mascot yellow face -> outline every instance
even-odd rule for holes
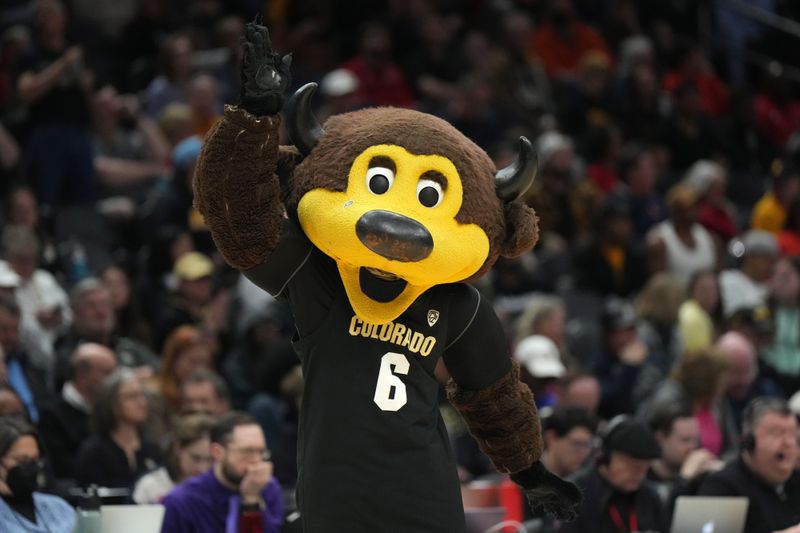
[[[453,162],[441,155],[414,155],[401,146],[384,144],[368,147],[355,158],[349,171],[346,190],[313,189],[301,197],[297,210],[303,231],[315,245],[336,261],[350,302],[358,316],[371,323],[386,323],[398,317],[425,291],[435,285],[463,280],[476,273],[489,257],[490,239],[478,224],[461,224],[455,219],[462,206],[463,188],[461,178]]]
[[[286,105],[287,125],[293,143],[303,157],[283,182],[287,211],[296,213],[302,229],[313,244],[336,262],[346,293],[355,313],[366,322],[380,324],[395,320],[424,292],[435,285],[467,280],[482,275],[500,255],[515,256],[531,248],[537,239],[535,213],[516,200],[532,182],[536,171],[535,153],[527,139],[520,138],[520,152],[515,163],[498,172],[487,154],[448,123],[430,115],[411,110],[391,108],[366,109],[331,117],[322,129],[309,109],[313,85],[299,89]]]

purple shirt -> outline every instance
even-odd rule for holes
[[[239,493],[222,485],[211,470],[187,480],[168,494],[163,501],[166,509],[161,533],[238,533],[240,498]],[[285,505],[278,480],[273,477],[261,493],[266,506],[262,513],[263,533],[278,533],[283,522]]]

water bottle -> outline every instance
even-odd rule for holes
[[[82,496],[77,509],[77,519],[74,533],[102,533],[101,500],[98,494],[97,487],[93,484]]]
[[[504,521],[520,523],[524,521],[524,497],[520,488],[509,477],[504,476],[498,487],[499,505],[507,510]],[[502,529],[506,533],[516,530],[516,527],[508,525]]]
[[[71,240],[72,248],[70,256],[70,277],[73,285],[78,283],[89,276],[89,270],[88,259],[85,247],[83,245],[79,240],[73,237]]]

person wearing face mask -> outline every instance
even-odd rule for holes
[[[36,430],[24,421],[9,417],[1,417],[0,422],[0,529],[5,533],[72,533],[77,515],[71,506],[61,498],[40,492],[44,479],[40,441]]]
[[[745,496],[749,501],[745,529],[748,533],[772,532],[783,533],[800,533],[800,475],[795,469],[800,452],[797,440],[798,423],[796,417],[784,400],[770,397],[759,397],[750,402],[743,413],[741,450],[739,456],[720,471],[709,475],[700,487],[698,494],[705,496]]]

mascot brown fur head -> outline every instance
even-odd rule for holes
[[[436,117],[409,109],[385,108],[366,109],[331,117],[322,129],[307,109],[300,118],[291,101],[287,111],[289,130],[304,159],[295,166],[287,182],[286,203],[288,211],[297,214],[304,231],[314,244],[337,262],[352,306],[363,319],[378,323],[394,319],[427,288],[440,284],[476,279],[485,273],[500,256],[513,257],[530,249],[539,237],[535,212],[517,200],[535,176],[536,157],[527,139],[521,138],[519,159],[511,166],[498,172],[486,153],[447,122]],[[363,288],[365,270],[371,275],[406,283],[400,295],[383,301]],[[377,173],[382,185],[374,190],[372,179]],[[298,129],[297,122],[307,124]]]
[[[456,218],[461,223],[474,223],[482,227],[490,238],[491,250],[482,268],[469,279],[475,279],[484,274],[500,256],[515,257],[532,248],[538,239],[537,219],[532,209],[517,201],[505,203],[497,196],[493,178],[496,172],[495,165],[486,153],[447,122],[431,115],[411,110],[391,108],[372,108],[334,116],[324,123],[324,132],[312,153],[294,169],[287,203],[290,210],[295,211],[300,198],[308,191],[318,187],[341,192],[347,187],[348,172],[356,156],[371,146],[385,144],[398,145],[415,154],[435,154],[444,156],[454,163],[462,179],[464,192],[462,206]]]

